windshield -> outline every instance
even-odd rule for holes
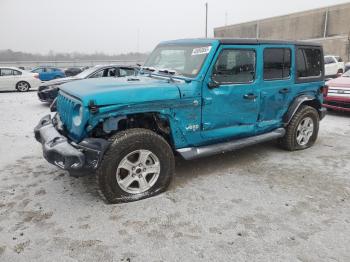
[[[101,67],[92,67],[90,68],[89,68],[80,73],[73,77],[78,78],[82,78],[82,79],[87,77],[88,76],[93,73]]]
[[[349,70],[345,72],[342,76],[343,77],[350,77],[350,70]]]
[[[160,45],[152,52],[147,60],[144,65],[145,68],[153,68],[156,70],[161,70],[161,74],[165,70],[163,69],[175,71],[175,75],[180,75],[192,78],[196,76],[199,72],[207,56],[211,49],[211,45]]]

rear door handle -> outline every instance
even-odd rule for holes
[[[252,93],[248,93],[250,94],[245,94],[243,97],[244,99],[253,100],[257,98],[257,96]]]
[[[279,92],[281,94],[285,94],[290,92],[289,88],[282,88],[284,89],[280,89]]]

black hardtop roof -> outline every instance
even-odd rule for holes
[[[251,45],[269,44],[272,45],[285,45],[308,46],[320,48],[323,44],[313,42],[305,41],[282,40],[270,40],[266,39],[246,38],[192,38],[188,39],[181,39],[166,41],[161,42],[159,45],[185,45],[198,44],[196,45],[205,44],[212,44],[217,41],[219,44],[244,45],[244,44]]]
[[[289,44],[293,45],[308,46],[318,46],[316,47],[323,46],[319,43],[312,42],[306,41],[298,41],[278,40],[268,40],[264,39],[248,38],[213,38],[217,40],[222,44],[233,44],[231,45],[238,44],[267,44],[284,45]]]

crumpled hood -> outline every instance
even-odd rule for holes
[[[169,82],[167,78],[161,79],[142,76],[136,77],[124,77],[118,78],[110,77],[106,78],[88,79],[78,81],[74,81],[61,85],[60,89],[64,92],[81,100],[86,107],[92,99],[94,104],[100,106],[118,104],[129,104],[148,101],[148,102],[181,98],[180,97],[180,91],[175,82]]]
[[[61,78],[55,79],[48,81],[45,82],[41,85],[46,86],[59,85],[69,82],[77,80],[79,80],[79,78],[71,77],[64,77],[66,78]]]
[[[333,79],[327,82],[326,85],[331,86],[337,86],[341,87],[350,88],[350,77],[339,77],[334,79]]]

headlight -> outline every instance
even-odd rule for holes
[[[58,88],[58,85],[51,85],[47,87],[49,88],[47,89],[51,89],[50,90]]]
[[[83,114],[83,106],[79,105],[77,105],[74,107],[73,116],[73,124],[76,126],[80,126],[82,122]]]

